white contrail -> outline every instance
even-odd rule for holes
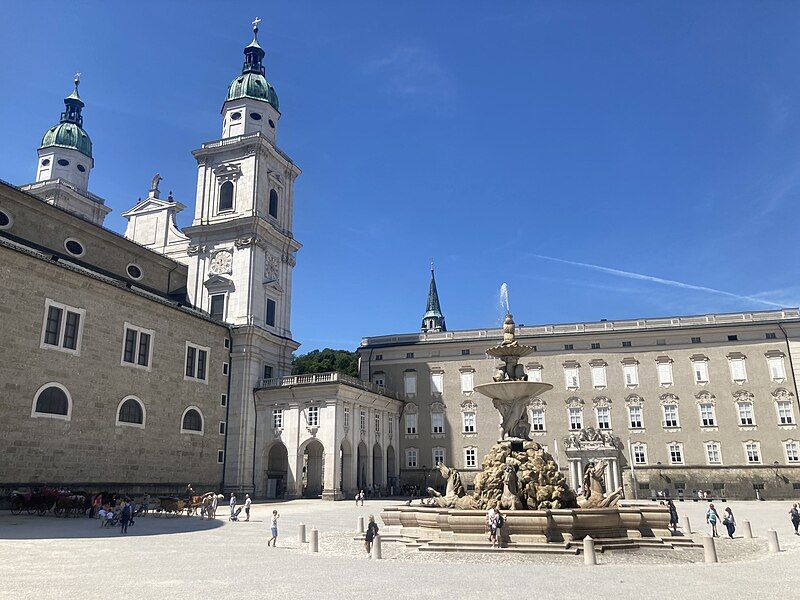
[[[737,299],[761,304],[769,306],[782,308],[784,305],[752,296],[738,294],[726,291],[708,287],[689,284],[678,281],[632,272],[586,263],[537,254],[531,254],[533,257],[545,260],[582,267],[626,278],[656,283],[673,287],[711,293]]]

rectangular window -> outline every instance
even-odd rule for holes
[[[142,367],[149,370],[151,359],[151,343],[153,332],[148,330],[137,327],[126,322],[124,327],[122,359],[122,363],[132,366]]]
[[[752,403],[746,402],[740,402],[736,404],[738,405],[739,426],[750,426],[754,424],[753,406]]]
[[[223,375],[228,375],[229,370],[229,366],[227,362],[226,362],[222,364],[223,370]]]
[[[701,424],[701,426],[706,427],[716,427],[715,410],[714,405],[710,403],[704,403],[699,405]]]
[[[343,427],[348,430],[350,423],[350,408],[348,407],[344,407],[343,410]]]
[[[210,316],[215,319],[222,320],[224,319],[225,305],[225,294],[215,294],[210,296]]]
[[[738,335],[728,335],[727,337],[728,341],[738,341]]]
[[[225,435],[226,429],[226,424],[224,421],[220,421],[219,424],[219,434],[221,435]]]
[[[475,433],[476,429],[476,413],[471,411],[462,413],[463,427],[463,433]]]
[[[704,445],[706,446],[707,463],[712,465],[715,464],[721,464],[721,456],[720,445],[716,442],[708,442]]]
[[[657,368],[659,380],[659,384],[663,386],[673,385],[673,378],[672,363],[668,362],[660,362],[657,364]]]
[[[542,368],[532,368],[527,371],[528,380],[534,382],[542,382]]]
[[[221,394],[220,397],[220,406],[227,406],[227,394]]]
[[[224,463],[224,450],[218,450],[217,458],[217,462],[220,464]]]
[[[439,373],[431,374],[431,390],[433,394],[443,394],[443,386],[444,378],[443,374]]]
[[[366,410],[360,410],[359,412],[359,416],[360,420],[359,423],[360,427],[360,431],[365,432],[366,432],[367,428],[367,415]]]
[[[381,430],[381,414],[376,412],[374,416],[374,422],[375,432],[376,434],[380,434]]]
[[[272,421],[273,429],[283,429],[283,409],[272,409]]]
[[[593,386],[599,388],[606,387],[607,383],[606,376],[606,367],[603,365],[596,365],[591,367],[591,373]]]
[[[136,346],[138,332],[134,329],[126,329],[125,334],[123,354],[123,362],[134,364],[134,353]]]
[[[413,352],[409,352],[407,353],[406,354],[406,359],[412,359],[414,358],[414,354]]]
[[[743,382],[747,380],[745,364],[745,360],[741,358],[731,359],[730,358],[729,362],[731,377],[734,382]]]
[[[80,343],[82,331],[82,325],[84,310],[57,303],[47,299],[45,306],[45,312],[40,347],[45,348],[56,349],[78,355],[80,351]]]
[[[791,441],[785,443],[785,447],[787,462],[792,463],[796,463],[800,462],[800,447],[797,442]]]
[[[405,414],[406,434],[408,435],[412,435],[417,433],[417,414]]]
[[[531,430],[541,432],[545,431],[545,419],[544,410],[540,408],[535,408],[531,410],[530,419],[531,417]]]
[[[691,339],[691,343],[693,344],[697,344],[701,343],[701,338],[699,337],[692,337]]]
[[[263,378],[266,379],[272,379],[273,377],[273,367],[270,365],[266,365],[266,363],[263,367]]]
[[[638,366],[635,364],[628,364],[623,366],[623,373],[626,387],[634,387],[638,386],[639,382],[638,377]]]
[[[592,343],[591,344],[591,349],[600,349],[601,346],[600,343],[594,342]]]
[[[641,406],[628,406],[629,418],[629,424],[630,428],[635,429],[639,429],[643,428],[643,412]]]
[[[477,468],[477,449],[473,447],[464,448],[465,466],[467,468]]]
[[[461,351],[461,355],[464,356],[471,354],[469,349],[462,349]]]
[[[416,372],[410,371],[404,373],[404,391],[406,395],[412,395],[416,394],[416,387],[417,381]]]
[[[670,464],[683,464],[682,448],[682,444],[678,443],[673,443],[668,445],[669,456]]]
[[[611,412],[609,407],[597,407],[596,410],[598,429],[605,430],[611,430]]]
[[[471,371],[462,371],[460,374],[460,381],[461,389],[462,393],[472,392],[474,388],[474,373]]]
[[[440,447],[435,447],[437,448],[433,448],[432,455],[433,462],[433,466],[436,467],[445,462],[445,449]]]
[[[666,339],[664,338],[657,338],[656,341],[656,345],[660,346],[665,345],[666,345]]]
[[[315,406],[309,406],[307,412],[308,427],[319,427],[319,407]]]
[[[630,347],[632,346],[632,342],[630,341],[623,341],[622,343],[622,347]]]
[[[374,358],[374,360],[379,361],[379,360],[383,360],[383,358],[382,354],[376,354]]]
[[[417,449],[406,449],[406,466],[409,468],[417,468]]]
[[[137,364],[141,366],[149,366],[150,358],[150,351],[149,353],[150,346],[151,334],[148,333],[140,332],[139,339],[139,346],[137,358]]]
[[[663,406],[663,418],[664,416],[663,426],[667,428],[674,428],[679,427],[678,412],[678,406],[673,404],[668,404]]]
[[[769,332],[765,334],[765,339],[776,339],[776,333],[772,332]]]
[[[444,414],[440,412],[431,413],[431,421],[432,433],[436,434],[440,434],[444,432]]]
[[[393,425],[394,415],[390,412],[387,417],[387,424],[388,434],[391,436],[393,433]]]
[[[770,374],[771,379],[774,381],[781,381],[785,380],[786,376],[783,356],[779,357],[771,357],[768,359],[768,363]]]
[[[571,407],[568,409],[569,425],[570,430],[579,430],[583,429],[582,416],[582,409],[578,407]]]
[[[275,326],[276,312],[276,302],[271,299],[266,299],[266,309],[265,322],[267,326]]]
[[[574,348],[573,344],[565,344],[564,347],[565,350],[573,350]]]
[[[187,341],[186,346],[186,360],[185,379],[207,382],[207,368],[209,348],[202,347]]]
[[[641,465],[647,464],[646,444],[641,443],[637,443],[632,445],[633,457],[634,464]]]
[[[746,442],[745,445],[745,449],[746,459],[748,463],[761,463],[760,454],[759,442]]]
[[[379,387],[385,387],[385,373],[381,372],[376,372],[374,376],[373,377],[373,384]]]
[[[708,366],[706,361],[693,361],[693,368],[695,381],[698,383],[706,383],[709,381],[708,372]]]
[[[579,369],[576,367],[569,367],[565,369],[565,377],[566,387],[569,389],[579,389]]]
[[[779,425],[789,425],[794,424],[793,410],[791,402],[785,401],[778,401],[777,404],[777,409],[779,420]]]

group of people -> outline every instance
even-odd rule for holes
[[[100,527],[112,527],[120,524],[122,534],[127,533],[128,527],[134,524],[134,516],[140,512],[135,511],[133,501],[128,497],[114,502],[114,506],[109,503],[102,504],[102,495],[98,493],[92,501],[89,517],[92,518],[96,515],[100,521]]]
[[[502,541],[501,536],[502,528],[505,522],[505,518],[499,507],[491,507],[486,514],[486,528],[489,534],[489,540],[491,543],[492,547],[497,548],[501,547]]]

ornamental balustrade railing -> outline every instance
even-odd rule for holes
[[[377,394],[398,400],[402,400],[401,395],[395,393],[381,386],[344,374],[336,372],[319,373],[296,375],[263,379],[259,380],[255,389],[265,389],[319,384],[340,383]]]

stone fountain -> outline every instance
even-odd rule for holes
[[[500,414],[500,438],[489,450],[474,481],[476,489],[469,495],[457,470],[440,463],[439,469],[448,484],[444,495],[429,487],[430,497],[414,504],[385,509],[381,514],[388,538],[420,545],[423,550],[449,550],[486,545],[485,514],[490,507],[507,511],[503,535],[506,541],[525,551],[554,551],[554,544],[569,553],[578,553],[579,547],[573,542],[590,534],[603,548],[640,546],[643,539],[648,538],[647,544],[671,548],[678,544],[669,529],[669,514],[666,508],[658,505],[618,506],[622,489],[605,494],[602,481],[603,465],[586,465],[583,492],[579,498],[568,485],[555,460],[540,444],[530,438],[529,401],[553,388],[549,383],[529,381],[520,360],[534,351],[533,347],[518,343],[513,316],[507,311],[504,321],[502,343],[487,350],[487,354],[499,360],[492,382],[475,386],[474,390],[489,398]],[[691,540],[683,537],[683,545]]]

